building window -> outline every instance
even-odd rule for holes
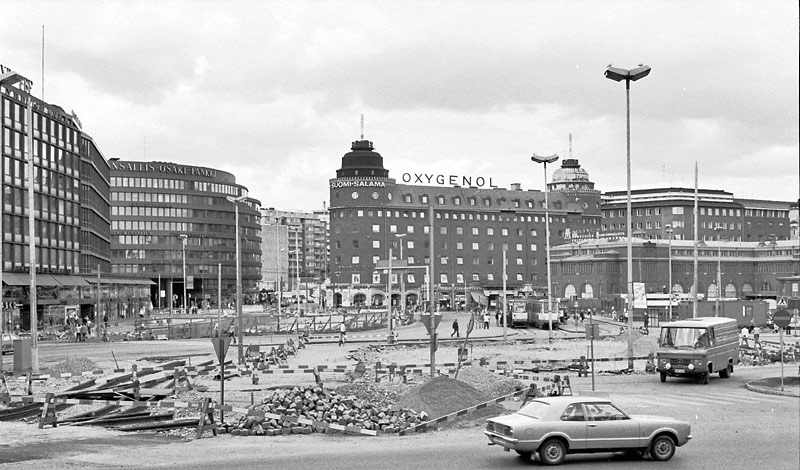
[[[469,199],[469,205],[472,206],[476,206],[476,198],[472,197],[470,198]]]
[[[530,246],[530,251],[535,252],[537,251],[537,245],[533,243]]]
[[[448,263],[448,257],[444,256],[440,257],[440,264],[443,265],[447,265]]]
[[[416,282],[415,279],[415,275],[412,273],[411,273],[407,275],[407,277],[408,283],[413,284]]]
[[[472,276],[472,281],[480,281],[480,277],[479,273],[473,273]]]
[[[456,228],[456,235],[463,235],[463,227],[459,227],[461,226],[457,227]]]
[[[390,233],[397,233],[397,225],[390,225]]]
[[[352,242],[353,248],[359,248],[359,241],[354,239]]]
[[[354,264],[358,264],[360,263],[360,259],[359,256],[355,255],[356,256],[352,256],[351,263]]]
[[[445,235],[447,234],[447,228],[446,226],[442,226],[441,228],[440,226],[440,234]]]
[[[445,204],[445,200],[444,196],[438,196],[437,199],[437,204],[439,205],[443,205]]]
[[[672,207],[672,214],[675,215],[683,215],[684,213],[684,208],[682,207]]]
[[[408,225],[406,229],[406,233],[411,234],[415,233],[414,232],[414,226],[412,225]]]
[[[454,205],[458,206],[461,205],[461,201],[460,197],[456,197],[452,199],[454,200],[453,201]]]
[[[523,281],[523,275],[521,273],[517,273],[516,276],[516,280],[519,281]]]
[[[410,249],[414,249],[415,247],[415,242],[413,240],[409,240],[407,243],[407,248]]]
[[[521,243],[517,243],[516,246],[516,251],[523,251],[523,245]]]
[[[372,232],[375,233],[380,233],[380,225],[376,224],[373,224],[372,227]]]
[[[354,273],[352,274],[351,275],[351,283],[354,284],[360,284],[360,274],[358,273]]]
[[[472,231],[472,235],[475,236],[479,235],[479,229],[477,227],[473,227],[471,231]]]
[[[372,283],[375,284],[380,284],[381,282],[381,276],[379,272],[373,272],[372,277]]]
[[[440,281],[443,285],[444,284],[448,283],[448,278],[447,274],[440,274]]]
[[[492,273],[488,273],[487,276],[487,280],[490,281],[494,281],[494,274]]]
[[[473,242],[472,245],[472,250],[479,250],[479,242]]]
[[[456,260],[457,265],[463,265],[463,257],[457,257]]]
[[[380,247],[380,241],[378,240],[373,240],[372,243],[372,247],[375,249],[379,249]]]
[[[487,236],[493,236],[494,234],[494,228],[490,227],[488,227],[486,233],[487,231]]]

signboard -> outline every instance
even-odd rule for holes
[[[633,304],[633,309],[647,309],[647,301],[646,294],[645,283],[637,282],[633,282],[633,297],[634,295]]]
[[[223,336],[221,337],[213,337],[211,338],[214,349],[218,359],[220,363],[223,363],[231,342],[231,336]]]
[[[431,334],[431,332],[436,330],[441,320],[442,316],[441,314],[435,314],[432,316],[429,314],[421,314],[420,319],[429,334]],[[430,318],[433,317],[433,320]]]
[[[786,309],[788,306],[788,302],[786,297],[778,297],[777,302],[777,308],[782,309]]]
[[[791,320],[792,316],[790,312],[786,310],[777,310],[773,315],[772,319],[773,319],[774,324],[780,328],[784,328],[788,326]]]
[[[192,290],[194,289],[194,276],[192,275],[187,275],[186,278],[186,288]]]
[[[409,266],[406,260],[397,259],[393,259],[391,264],[392,269],[403,268]],[[387,270],[389,267],[389,260],[377,260],[375,268],[379,270]]]

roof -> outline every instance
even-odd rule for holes
[[[709,326],[714,326],[728,323],[732,323],[736,324],[736,320],[731,318],[721,317],[697,317],[697,318],[681,320],[661,324],[662,327],[672,327],[695,328]]]

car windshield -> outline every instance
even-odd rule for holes
[[[703,349],[713,345],[713,338],[709,338],[708,331],[704,328],[672,327],[662,327],[659,343],[660,347],[683,349]]]
[[[551,406],[547,403],[540,401],[533,401],[521,408],[517,413],[530,417],[539,419],[549,408]]]

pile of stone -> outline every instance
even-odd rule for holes
[[[426,412],[418,413],[410,409],[391,409],[387,406],[378,406],[363,402],[352,396],[342,396],[333,391],[310,385],[286,390],[276,390],[259,404],[250,408],[282,416],[303,418],[323,423],[354,427],[388,433],[394,433],[416,425],[429,418]],[[227,426],[223,429],[233,435],[258,435],[269,436],[293,434],[329,433],[338,431],[323,424],[316,426],[296,423],[289,420],[279,419],[270,419],[254,416],[245,416],[232,425]]]

